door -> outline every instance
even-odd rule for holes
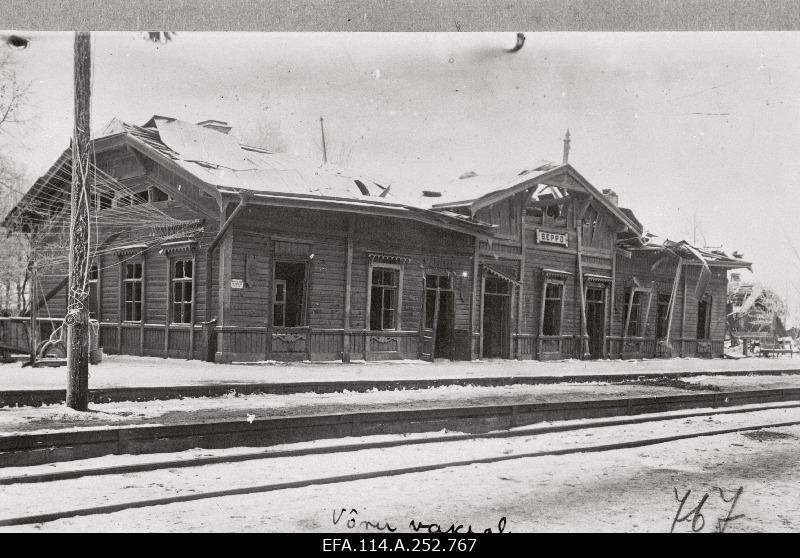
[[[482,358],[509,358],[510,344],[510,284],[502,279],[486,277],[485,281],[483,301],[482,342]]]
[[[603,348],[605,333],[605,288],[589,287],[586,292],[586,322],[589,348],[589,352],[592,359],[598,359],[603,358]]]
[[[452,359],[455,310],[454,303],[454,295],[452,289],[450,277],[446,275],[438,275],[426,274],[425,279],[425,309],[424,340],[430,343],[430,349],[429,358],[443,358]]]

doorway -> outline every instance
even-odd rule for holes
[[[605,334],[605,289],[597,287],[589,287],[586,291],[586,322],[588,338],[589,351],[591,359],[600,359],[604,357],[603,349]]]
[[[302,262],[295,262],[277,261],[274,268],[273,289],[273,316],[272,325],[276,327],[295,327],[305,325],[306,264]]]
[[[507,281],[493,277],[486,277],[484,286],[482,332],[482,358],[510,358],[510,304],[511,292],[510,285]]]
[[[431,341],[432,345],[431,352],[433,358],[453,359],[453,340],[455,311],[454,300],[451,278],[447,275],[436,275],[426,274],[425,279],[425,328],[431,331]]]

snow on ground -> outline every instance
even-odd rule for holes
[[[344,412],[375,411],[400,408],[404,409],[467,405],[483,405],[585,400],[607,397],[623,397],[678,393],[680,389],[632,385],[612,385],[592,382],[575,384],[518,385],[494,387],[470,386],[446,386],[422,390],[400,390],[356,392],[282,394],[232,395],[215,398],[204,397],[142,402],[117,402],[91,405],[88,413],[75,412],[61,404],[46,405],[39,407],[0,407],[0,433],[6,434],[21,432],[31,433],[55,429],[76,429],[92,426],[148,423],[169,424],[218,420],[244,420],[269,417]]]
[[[275,383],[300,382],[456,378],[625,374],[639,374],[697,372],[800,369],[800,359],[786,358],[705,359],[687,358],[640,360],[558,361],[513,360],[463,361],[437,361],[433,363],[418,361],[390,361],[344,364],[335,362],[325,363],[265,363],[250,365],[231,364],[227,365],[177,359],[107,355],[101,364],[90,367],[89,388],[135,387],[214,384],[221,383]],[[39,389],[65,389],[66,368],[22,368],[19,363],[0,364],[0,390]]]
[[[452,523],[495,530],[504,516],[506,532],[557,531],[670,531],[679,506],[674,494],[687,495],[684,515],[708,493],[703,509],[705,531],[712,531],[731,508],[732,496],[742,488],[731,514],[743,516],[728,523],[725,531],[800,531],[800,485],[797,481],[799,426],[782,428],[691,439],[625,450],[517,459],[496,463],[449,467],[421,473],[202,500],[121,511],[117,513],[64,519],[45,524],[6,528],[10,531],[291,531],[364,532],[371,529],[360,521],[387,522],[402,532],[408,532],[410,520],[441,524],[445,530]],[[0,486],[0,517],[5,518],[92,506],[389,469],[566,448],[575,448],[683,433],[692,433],[766,423],[800,420],[798,408],[723,415],[501,439],[485,439],[355,451],[319,456],[300,456],[77,479],[47,483]],[[678,522],[675,531],[689,531],[691,522]],[[358,519],[352,531],[345,525],[350,516]],[[334,520],[344,508],[344,520]],[[716,487],[723,488],[724,502]]]
[[[163,462],[168,461],[189,461],[200,458],[246,455],[268,456],[277,452],[309,449],[318,450],[332,450],[342,446],[406,440],[422,440],[434,437],[447,437],[464,435],[462,432],[443,429],[435,432],[425,432],[375,435],[314,440],[273,445],[265,448],[241,447],[216,449],[210,448],[196,448],[179,452],[114,455],[20,467],[0,467],[0,478],[4,478],[69,471]],[[627,417],[610,417],[549,421],[516,427],[504,431],[511,431],[520,435],[533,434],[552,426],[580,428],[597,427]],[[698,416],[718,414],[720,410],[708,407],[637,415],[637,419],[664,417],[672,417],[678,419]],[[744,405],[728,409],[752,410],[771,407],[780,408],[792,403],[776,402],[767,404]]]
[[[475,405],[522,404],[563,401],[580,401],[609,398],[653,396],[688,393],[679,387],[629,383],[619,384],[590,382],[529,385],[519,384],[508,386],[448,386],[419,390],[373,390],[363,393],[346,391],[334,393],[264,394],[237,396],[233,394],[216,398],[204,397],[142,402],[117,402],[91,405],[89,413],[79,413],[59,404],[36,407],[0,407],[0,436],[21,433],[38,433],[68,429],[75,430],[90,427],[154,424],[173,424],[219,420],[246,421],[269,417],[368,411]],[[702,377],[701,388],[723,384],[726,390],[795,387],[800,386],[800,375],[751,377]]]

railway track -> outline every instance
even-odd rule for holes
[[[0,519],[0,527],[5,527],[44,523],[68,518],[113,513],[127,510],[239,495],[246,495],[301,488],[318,485],[326,485],[433,471],[447,468],[496,463],[505,461],[582,453],[596,453],[642,447],[673,442],[681,440],[800,425],[800,420],[776,422],[762,422],[733,427],[712,429],[671,435],[635,439],[606,444],[586,445],[564,448],[438,462],[416,466],[384,469],[343,475],[317,477],[285,482],[281,482],[146,499],[39,514]],[[595,428],[647,422],[682,419],[691,416],[753,412],[799,407],[800,405],[782,405],[754,408],[721,410],[710,413],[691,413],[611,421],[601,421],[588,425],[574,425],[572,429]],[[315,453],[338,453],[397,445],[380,443],[371,445],[345,445],[318,449]],[[24,477],[16,478],[13,482],[52,482],[74,477],[53,475],[40,475],[36,481]],[[509,433],[496,433],[508,437],[529,436],[533,433],[542,433],[546,429],[524,429]],[[464,437],[440,437],[436,440],[428,439],[402,442],[407,443],[455,442],[464,440]],[[103,473],[98,470],[83,471],[83,475],[118,474],[135,470],[124,471],[120,468],[106,468]],[[270,452],[251,459],[263,459],[294,456],[297,452]],[[201,458],[183,466],[203,466],[213,462]],[[161,462],[158,468],[174,468],[174,462]],[[234,462],[235,459],[221,457],[222,462]],[[310,455],[312,451],[300,449],[303,455]]]
[[[382,411],[265,418],[252,421],[224,421],[174,425],[121,427],[49,433],[0,436],[0,466],[25,466],[118,454],[143,453],[167,453],[197,448],[214,449],[236,447],[267,447],[281,444],[342,437],[439,431],[443,429],[471,433],[484,433],[494,430],[504,430],[540,422],[627,416],[699,408],[714,408],[758,404],[800,401],[800,388],[791,388],[685,394],[566,402]]]
[[[750,406],[710,411],[682,413],[619,419],[603,419],[590,422],[535,427],[475,434],[453,434],[387,441],[333,445],[321,447],[287,450],[264,450],[251,453],[149,462],[145,463],[81,469],[16,476],[0,477],[0,486],[16,484],[49,482],[94,476],[137,473],[165,469],[187,468],[208,465],[311,455],[319,455],[371,449],[380,449],[414,445],[481,439],[509,438],[617,426],[622,426],[672,420],[718,415],[748,413],[760,411],[794,408],[800,408],[800,402],[790,404]]]

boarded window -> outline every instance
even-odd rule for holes
[[[306,274],[306,264],[302,262],[283,262],[277,261],[275,265],[273,284],[273,326],[282,327],[296,327],[304,325],[304,301]]]
[[[635,337],[641,336],[641,305],[643,292],[639,291],[632,291],[629,288],[626,292],[625,299],[624,315],[629,317],[627,323],[626,331],[625,335]]]
[[[125,263],[124,290],[124,311],[125,321],[130,321],[135,322],[142,321],[142,311],[143,265],[141,262]]]
[[[399,271],[392,268],[375,267],[372,271],[371,279],[370,320],[370,330],[391,330],[397,328],[397,307],[399,284]]]
[[[169,200],[169,196],[161,190],[157,188],[152,188],[151,191],[150,202],[156,202],[167,201]]]
[[[563,296],[563,285],[559,283],[544,283],[545,292],[543,314],[542,331],[543,335],[561,335],[561,320]]]
[[[191,309],[193,294],[193,259],[178,259],[173,261],[172,270],[172,322],[186,324],[191,323],[192,319],[192,313]]]
[[[710,339],[711,306],[712,300],[710,296],[706,295],[698,301],[697,322],[697,339]]]

